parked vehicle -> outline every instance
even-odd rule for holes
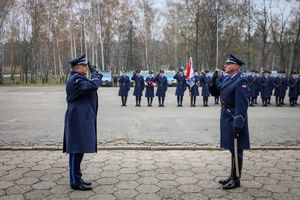
[[[175,76],[176,72],[172,70],[170,71],[165,71],[164,74],[167,78],[168,84],[168,86],[176,86],[177,80],[173,78]]]
[[[101,72],[101,74],[103,74],[101,85],[101,86],[112,87],[113,85],[112,75],[111,72],[104,71],[106,72]]]

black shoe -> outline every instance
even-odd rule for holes
[[[226,179],[219,180],[219,183],[223,185],[225,185],[233,178],[230,176]]]
[[[228,183],[223,186],[223,190],[228,190],[240,187],[240,182],[239,178],[232,178]]]
[[[71,186],[71,189],[76,190],[80,190],[84,191],[88,190],[92,190],[92,187],[88,185],[86,185],[83,183],[79,184],[81,185],[75,186]]]
[[[86,181],[82,179],[81,178],[81,182],[86,185],[88,186],[92,185],[92,183],[88,181]]]

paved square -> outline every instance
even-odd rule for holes
[[[241,187],[231,191],[222,190],[218,180],[229,174],[230,153],[226,151],[126,151],[101,151],[96,154],[86,154],[82,164],[84,179],[93,181],[93,191],[75,191],[70,189],[69,182],[68,155],[57,151],[0,151],[0,200],[15,199],[86,199],[109,200],[120,199],[151,200],[168,199],[173,200],[220,199],[277,199],[300,200],[300,151],[283,150],[279,151],[268,151],[254,150],[245,152],[241,183]]]

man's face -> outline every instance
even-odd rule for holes
[[[85,75],[86,74],[87,74],[88,67],[87,69],[88,65],[86,64],[79,64],[81,65],[76,65],[75,70],[77,72]]]
[[[226,73],[231,74],[235,73],[237,71],[238,67],[238,65],[234,63],[225,63],[224,68]]]

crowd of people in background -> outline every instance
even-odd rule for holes
[[[250,70],[250,74],[244,73],[249,83],[249,106],[254,106],[258,104],[258,98],[260,95],[262,106],[266,107],[271,104],[271,97],[274,96],[276,104],[276,106],[280,107],[285,105],[285,98],[288,94],[289,105],[292,107],[298,105],[297,101],[300,94],[300,85],[299,72],[293,72],[288,76],[285,71],[277,71],[276,76],[272,76],[271,71],[265,70],[261,74],[255,70]],[[164,103],[168,86],[167,78],[164,75],[164,70],[160,70],[155,76],[153,71],[150,71],[147,77],[142,76],[140,70],[136,70],[131,77],[126,76],[126,71],[122,71],[120,77],[114,76],[114,86],[119,86],[119,95],[122,101],[122,106],[126,106],[127,99],[129,90],[132,85],[131,81],[134,81],[134,90],[133,94],[136,99],[136,106],[140,107],[144,89],[148,107],[152,107],[154,95],[158,97],[159,107],[164,107]],[[210,76],[208,70],[205,70],[200,73],[194,71],[193,76],[190,81],[186,79],[183,68],[180,68],[173,78],[177,80],[175,94],[177,98],[177,107],[183,107],[183,100],[185,92],[188,91],[190,100],[190,107],[196,107],[196,98],[200,95],[199,88],[201,86],[201,94],[203,103],[203,107],[208,107],[208,100],[210,96],[214,96],[214,104],[219,104],[219,100],[220,92],[218,87],[228,75],[224,72],[218,69]],[[154,91],[156,86],[157,88],[156,94]]]

